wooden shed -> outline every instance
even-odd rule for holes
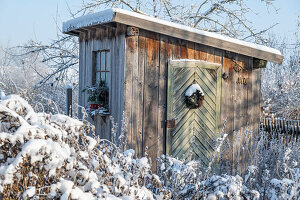
[[[283,58],[280,52],[274,49],[173,23],[120,9],[110,9],[70,20],[63,24],[63,33],[79,36],[79,104],[84,107],[88,107],[88,94],[81,92],[85,87],[93,85],[100,80],[105,81],[108,88],[108,99],[107,112],[97,114],[93,120],[96,127],[96,133],[103,138],[112,140],[110,115],[121,125],[123,111],[128,119],[127,134],[127,140],[130,147],[135,149],[137,156],[143,156],[146,148],[148,154],[154,162],[158,156],[164,153],[180,158],[189,157],[191,152],[207,164],[214,142],[225,122],[226,126],[225,131],[229,133],[242,127],[247,126],[254,128],[259,124],[261,95],[261,69],[269,61],[281,63]],[[195,85],[201,90],[193,89],[191,98],[186,94],[191,85]],[[192,103],[193,107],[189,106],[188,102]],[[194,144],[192,151],[190,146]]]

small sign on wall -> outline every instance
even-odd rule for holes
[[[239,84],[247,85],[247,78],[241,76],[240,75],[237,79],[236,83]],[[234,71],[238,73],[244,71],[246,71],[242,66],[236,63],[235,62],[234,68],[233,66]]]
[[[236,83],[239,84],[247,85],[247,78],[239,77],[238,78]]]

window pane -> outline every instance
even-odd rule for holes
[[[105,81],[105,72],[101,72],[101,80]]]
[[[96,71],[99,71],[100,69],[100,52],[95,53],[97,54],[96,57]]]
[[[96,68],[96,82],[97,84],[100,80],[100,71],[99,73],[100,69],[100,52],[96,52],[96,59],[95,63],[96,67],[95,70]]]
[[[105,70],[106,58],[105,60],[106,54],[105,56],[106,52],[104,51],[102,51],[101,54],[101,71],[105,71],[106,69]]]
[[[101,80],[105,81],[105,71],[104,73],[105,69],[105,62],[106,64],[105,53],[106,55],[105,51],[102,51],[101,54],[101,68],[100,66],[101,70]]]
[[[111,80],[110,76],[110,72],[111,68],[110,64],[111,60],[111,55],[109,51],[107,51],[106,54],[106,67],[105,67],[107,72],[106,73],[106,83],[109,88],[110,86],[110,78]]]
[[[96,72],[96,84],[100,82],[100,72]]]

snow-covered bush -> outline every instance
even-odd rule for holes
[[[41,198],[82,199],[90,199],[114,197],[127,197],[130,199],[151,199],[154,197],[152,192],[145,187],[155,188],[156,184],[160,184],[158,177],[150,174],[150,166],[147,158],[134,159],[134,150],[129,150],[122,152],[113,143],[97,138],[95,139],[87,135],[94,127],[66,116],[58,114],[54,115],[42,113],[35,113],[32,107],[23,99],[16,95],[5,96],[2,92],[0,103],[0,192],[4,199],[9,198],[16,199],[22,196],[25,198],[37,197]],[[157,195],[161,191],[158,186]]]
[[[295,38],[290,40],[286,39],[280,40],[273,39],[269,45],[281,51],[285,58],[282,64],[268,63],[267,67],[262,70],[262,94],[264,98],[264,102],[265,114],[274,114],[279,117],[284,117],[292,119],[299,119],[300,117],[300,53],[300,35],[295,34]],[[272,38],[276,38],[273,35]]]
[[[260,135],[256,137],[253,149],[254,155],[251,156],[251,163],[256,166],[256,176],[252,179],[253,187],[257,189],[261,194],[262,197],[268,199],[300,199],[300,143],[299,138],[297,141],[297,137],[287,136],[274,133],[269,134],[261,131]]]
[[[299,142],[283,144],[275,138],[271,139],[265,135],[260,135],[255,141],[252,151],[256,153],[251,158],[250,164],[244,178],[239,174],[223,174],[221,162],[223,149],[218,147],[225,141],[226,137],[220,139],[214,158],[210,163],[208,168],[204,168],[199,161],[192,161],[186,162],[164,155],[158,158],[158,167],[157,174],[151,173],[151,164],[147,157],[136,159],[133,150],[125,150],[114,143],[97,137],[93,134],[94,128],[88,122],[76,120],[64,115],[56,114],[36,113],[27,101],[16,95],[7,96],[2,91],[0,98],[0,199],[89,199],[298,199],[300,195]],[[121,134],[119,145],[125,143],[124,134]],[[126,119],[121,128],[126,133]]]
[[[201,163],[194,161],[190,161],[186,163],[171,157],[162,155],[159,159],[160,166],[158,174],[162,181],[163,186],[168,189],[172,195],[172,199],[241,199],[246,196],[249,199],[259,199],[259,192],[255,190],[248,189],[244,184],[243,178],[238,175],[232,176],[224,174],[220,175],[214,175],[206,170],[202,173],[201,167]]]
[[[261,199],[299,199],[300,195],[300,141],[296,136],[280,134],[274,131],[270,133],[265,132],[261,130],[257,133],[246,129],[242,131],[236,132],[232,143],[228,141],[226,142],[231,144],[222,146],[221,152],[233,152],[233,157],[234,159],[230,167],[234,166],[232,171],[227,169],[223,162],[223,157],[224,155],[226,161],[226,155],[221,154],[220,162],[216,165],[219,170],[218,173],[227,173],[233,175],[237,174],[244,177],[244,186],[251,189],[259,192]],[[227,149],[232,149],[234,147],[234,151],[230,151]]]

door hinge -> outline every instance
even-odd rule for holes
[[[175,120],[176,119],[169,119],[171,120],[166,120],[166,124],[167,128],[174,128],[176,123]]]

